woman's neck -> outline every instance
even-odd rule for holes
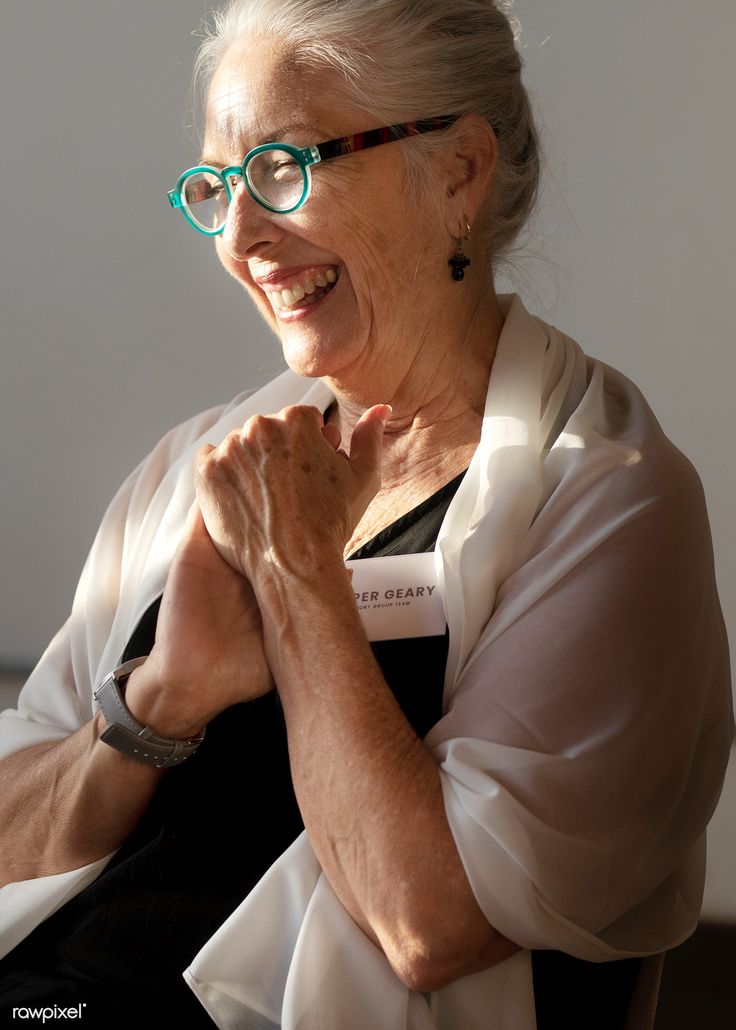
[[[364,409],[374,403],[388,402],[394,408],[382,438],[382,486],[369,505],[345,547],[345,557],[397,519],[428,498],[468,467],[479,442],[488,383],[504,318],[494,293],[493,304],[479,304],[461,339],[425,338],[409,363],[391,380],[393,369],[379,368],[373,381],[369,376],[358,385],[329,381],[337,397],[326,418],[340,430],[342,448],[349,452],[353,428]]]
[[[330,380],[329,384],[335,393],[336,401],[327,413],[327,419],[339,429],[343,448],[348,451],[354,426],[365,408],[374,403],[390,403],[393,409],[383,439],[381,495],[400,489],[410,482],[442,485],[466,467],[479,440],[488,382],[504,317],[495,293],[490,289],[472,313],[461,337],[453,340],[424,339],[402,368],[398,361],[396,370],[381,368],[372,383],[364,368],[360,384]]]

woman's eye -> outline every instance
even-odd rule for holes
[[[301,174],[300,168],[296,161],[292,160],[284,160],[276,162],[272,165],[272,175],[279,180],[288,179]]]
[[[201,186],[200,194],[196,199],[199,201],[211,201],[219,203],[228,198],[224,187],[222,183],[206,183]]]

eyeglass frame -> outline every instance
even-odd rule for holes
[[[211,173],[222,181],[228,196],[228,210],[232,200],[233,192],[231,187],[238,187],[234,181],[236,177],[244,181],[249,194],[259,205],[275,214],[290,214],[303,206],[311,192],[311,166],[322,162],[425,133],[447,128],[458,119],[459,115],[448,115],[395,124],[301,148],[287,143],[264,143],[246,153],[240,166],[231,166],[221,169],[206,165],[194,166],[181,174],[174,189],[167,192],[167,197],[172,208],[180,209],[191,226],[199,232],[208,236],[216,236],[224,231],[227,218],[218,229],[208,230],[195,223],[182,199],[182,188],[188,177],[198,173]],[[260,197],[250,181],[247,172],[248,166],[255,157],[270,150],[282,150],[294,158],[302,172],[303,187],[301,196],[297,202],[288,209],[275,208]]]

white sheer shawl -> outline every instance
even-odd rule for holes
[[[426,738],[440,766],[447,816],[474,892],[490,923],[525,949],[506,962],[426,997],[409,991],[340,907],[303,833],[194,959],[184,976],[219,1026],[254,1030],[458,1030],[533,1030],[535,1023],[529,949],[554,947],[591,961],[658,953],[688,937],[697,922],[704,873],[704,828],[715,806],[727,761],[731,730],[727,642],[716,591],[708,520],[700,481],[687,459],[667,440],[638,389],[620,373],[584,355],[576,343],[527,313],[517,297],[502,297],[505,321],[488,390],[481,442],[443,523],[436,549],[436,568],[450,632],[443,718]],[[18,711],[2,713],[0,755],[72,732],[92,716],[92,690],[117,662],[141,615],[161,592],[192,496],[191,457],[201,442],[216,443],[251,416],[302,402],[326,409],[333,397],[326,387],[286,372],[261,390],[173,429],[122,486],[104,519],[82,575],[70,619],[51,644],[20,696]],[[0,894],[0,953],[8,950],[98,874],[110,856],[83,869],[7,886]],[[632,1010],[630,1026],[647,1026],[651,990]]]

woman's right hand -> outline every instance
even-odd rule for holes
[[[260,612],[248,580],[232,570],[213,545],[196,504],[189,513],[180,545],[172,563],[159,614],[155,645],[148,660],[131,673],[125,689],[125,701],[134,718],[163,736],[183,739],[197,735],[216,714],[233,704],[268,692],[274,686],[263,652]],[[164,772],[136,761],[98,741],[105,720],[100,710],[90,721],[59,741],[36,743],[2,759],[0,802],[0,885],[78,869],[116,850],[139,822]]]
[[[182,538],[168,577],[158,618],[155,645],[147,662],[132,672],[126,687],[126,703],[134,717],[162,735],[183,738],[196,735],[215,715],[235,703],[261,696],[274,688],[273,680],[264,655],[261,615],[251,584],[219,555],[206,529],[199,507],[195,501],[189,513]]]

